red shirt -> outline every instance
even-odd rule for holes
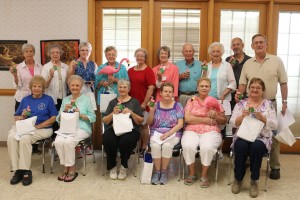
[[[154,73],[150,67],[148,65],[144,70],[138,71],[135,70],[134,67],[133,67],[128,70],[128,74],[131,85],[131,89],[129,93],[130,96],[138,100],[140,104],[142,104],[146,95],[148,88],[148,86],[153,85],[155,85],[155,77]]]

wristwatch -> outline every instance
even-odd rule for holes
[[[282,103],[287,103],[287,100],[282,100]]]

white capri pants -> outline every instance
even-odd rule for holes
[[[162,144],[159,144],[152,140],[153,137],[151,137],[150,140],[151,152],[152,158],[153,158],[157,159],[162,157],[165,158],[171,158],[172,156],[174,146],[179,143],[180,139],[181,138],[175,137]]]
[[[54,144],[55,147],[60,160],[60,164],[66,166],[66,167],[70,167],[74,165],[75,163],[75,148],[78,143],[83,140],[84,140],[90,136],[91,135],[81,129],[79,129],[76,134],[75,136],[67,136],[69,135],[64,136],[63,134],[58,134],[55,139]]]
[[[220,145],[222,141],[222,137],[220,133],[213,131],[202,134],[199,134],[193,131],[185,131],[182,138],[181,142],[183,150],[183,156],[187,165],[193,164],[195,161],[195,154],[197,153],[197,149],[198,145],[200,148],[200,156],[202,165],[206,166],[210,166],[214,155],[216,154],[217,150]]]
[[[16,133],[16,129],[14,125],[9,132],[9,133],[7,141],[8,151],[12,166],[12,170],[16,170],[20,169],[25,170],[29,170],[31,166],[32,147],[32,143],[33,144],[39,140],[48,138],[52,135],[53,131],[52,127],[47,129],[48,128],[39,129],[35,130],[33,135],[24,135],[18,140],[17,141],[15,137]]]

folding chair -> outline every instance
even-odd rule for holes
[[[264,155],[263,159],[264,157],[267,161],[266,171],[265,184],[264,191],[267,191],[268,187],[267,189],[267,184],[269,171],[269,167],[270,163],[269,165],[270,159],[270,152],[268,152]],[[231,149],[230,153],[229,157],[230,155],[229,171],[229,176],[228,185],[231,185],[231,178],[232,168],[234,156],[234,149]]]

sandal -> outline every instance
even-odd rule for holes
[[[64,182],[71,182],[75,180],[78,175],[78,172],[73,172],[75,173],[68,173],[64,180]]]
[[[201,177],[200,180],[201,182],[200,187],[203,188],[208,188],[210,183],[209,184],[209,180],[207,178]]]
[[[59,176],[56,178],[60,181],[64,181],[68,174],[68,172],[64,171],[61,176]]]
[[[192,175],[188,175],[184,180],[184,184],[186,185],[190,185],[189,186],[193,184],[197,179],[197,176],[196,175],[190,176]]]

